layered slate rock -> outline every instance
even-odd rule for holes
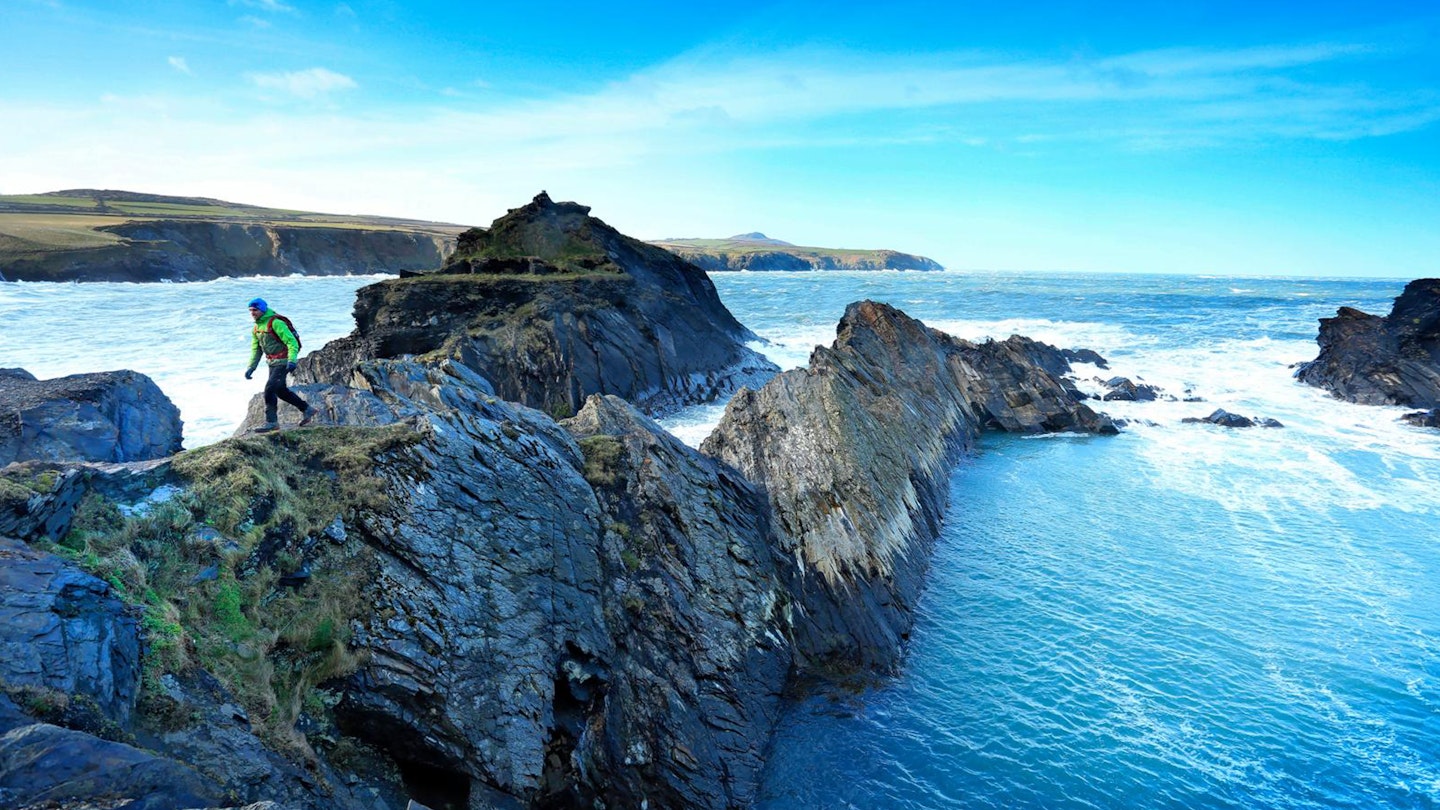
[[[719,426],[701,450],[735,467],[767,493],[780,552],[790,561],[796,659],[804,669],[832,674],[867,673],[892,667],[906,637],[946,504],[948,473],[986,425],[1017,432],[1068,431],[1114,433],[1113,423],[1076,401],[1064,383],[1032,361],[1037,345],[1023,338],[975,344],[939,333],[885,304],[862,302],[848,307],[832,347],[815,349],[808,368],[786,372],[758,391],[743,391],[732,400]]]
[[[622,235],[574,203],[555,203],[542,192],[531,203],[496,220],[489,229],[463,233],[452,261],[438,273],[412,275],[361,289],[356,297],[356,331],[303,361],[296,382],[344,383],[359,360],[434,355],[456,359],[487,377],[500,397],[561,416],[573,415],[590,394],[615,394],[653,414],[725,396],[743,385],[759,385],[779,369],[744,344],[755,337],[725,309],[704,272],[669,252]]]
[[[772,557],[764,499],[734,472],[682,444],[617,397],[594,397],[563,429],[541,413],[494,398],[486,381],[462,364],[445,359],[431,367],[408,361],[362,362],[353,379],[420,432],[420,441],[396,456],[377,459],[376,473],[388,481],[388,509],[351,516],[341,540],[351,558],[365,557],[361,615],[350,643],[363,665],[341,685],[333,719],[342,735],[388,755],[420,801],[465,806],[587,806],[744,807],[752,801],[790,660],[783,610],[788,603]],[[307,561],[306,544],[294,537],[280,551]]]
[[[22,369],[4,369],[0,371],[0,465],[26,460],[123,462],[160,458],[181,450],[182,424],[178,409],[148,376],[129,370],[74,375],[42,381]]]
[[[1421,408],[1440,407],[1440,279],[1418,279],[1409,283],[1386,317],[1371,315],[1350,307],[1341,307],[1334,318],[1321,319],[1317,341],[1321,350],[1316,359],[1300,366],[1295,376],[1304,383],[1325,389],[1340,399],[1367,405],[1397,405]]]
[[[687,447],[619,398],[596,396],[566,426],[579,440],[586,457],[586,474],[609,521],[601,547],[607,585],[604,594],[606,625],[614,643],[609,710],[599,744],[586,754],[590,771],[609,775],[603,797],[614,806],[691,807],[749,807],[755,801],[766,746],[780,708],[780,697],[791,662],[786,613],[790,603],[772,547],[765,497],[733,470]]]

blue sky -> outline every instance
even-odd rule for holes
[[[475,3],[272,0],[0,0],[0,194],[96,186],[218,198],[271,206],[484,224],[540,191],[591,205],[596,216],[639,238],[721,236],[756,230],[800,244],[897,249],[929,255],[951,268],[1415,277],[1440,275],[1440,5],[1399,3],[996,3]]]

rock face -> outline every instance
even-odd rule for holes
[[[438,804],[482,800],[498,806],[608,806],[739,807],[751,801],[790,659],[779,612],[783,601],[770,556],[761,499],[742,480],[680,443],[617,398],[593,398],[564,431],[541,414],[490,398],[466,367],[447,361],[436,370],[389,361],[363,367],[386,401],[427,411],[426,439],[386,468],[396,497],[387,514],[363,517],[354,528],[363,537],[385,538],[364,600],[375,609],[352,642],[368,659],[345,687],[335,718],[343,732],[389,752],[406,772],[430,775],[445,790],[425,797]]]
[[[159,458],[180,451],[182,426],[178,410],[149,377],[130,370],[76,375],[41,381],[21,369],[0,369],[0,465],[31,459],[121,462]]]
[[[986,425],[1019,432],[1063,431],[1116,432],[1111,422],[1076,401],[1070,389],[1031,360],[1043,345],[1018,337],[976,345],[938,333],[887,305],[865,301],[848,307],[832,348],[816,348],[808,369],[785,372],[761,390],[739,393],[701,450],[738,469],[767,493],[780,552],[793,562],[789,579],[796,605],[793,618],[797,663],[810,670],[843,674],[885,670],[894,664],[907,634],[946,503],[948,473]]]
[[[463,233],[454,260],[442,272],[384,282],[359,290],[355,311],[357,331],[303,361],[296,382],[344,382],[357,362],[366,359],[436,354],[458,360],[487,377],[499,396],[564,417],[575,413],[590,394],[615,394],[654,414],[723,396],[743,385],[759,385],[779,369],[743,344],[754,337],[724,307],[703,272],[667,252],[620,234],[574,203],[554,203],[542,192],[533,202],[495,221],[490,230]]]
[[[1380,317],[1342,306],[1333,318],[1320,319],[1319,354],[1315,360],[1301,365],[1295,375],[1303,382],[1329,391],[1336,397],[1360,404],[1434,408],[1440,405],[1440,279],[1421,279],[1410,282],[1396,301],[1389,316]]]
[[[370,228],[306,227],[215,221],[160,220],[128,222],[99,229],[124,237],[122,244],[79,250],[57,250],[14,260],[3,266],[3,277],[11,281],[91,281],[124,282],[204,281],[222,277],[308,275],[324,276],[390,273],[439,267],[454,246],[452,238],[414,231]]]
[[[138,622],[124,607],[109,584],[74,567],[53,556],[38,552],[19,542],[0,538],[0,683],[9,689],[26,688],[53,690],[75,699],[82,696],[94,702],[106,716],[127,721],[136,701],[140,654]]]

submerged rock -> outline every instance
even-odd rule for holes
[[[1241,415],[1231,413],[1222,409],[1217,409],[1204,418],[1194,417],[1182,418],[1181,423],[1207,423],[1229,428],[1241,428],[1256,427],[1279,428],[1284,426],[1279,421],[1271,418],[1264,418],[1254,419]]]
[[[908,634],[946,502],[948,473],[986,425],[1018,432],[1069,431],[1115,433],[1113,423],[1076,401],[1061,382],[1029,359],[1035,344],[1021,337],[978,345],[944,335],[884,304],[861,302],[848,307],[832,347],[815,349],[808,368],[786,372],[758,391],[742,391],[730,404],[719,426],[702,445],[702,451],[736,467],[768,495],[779,551],[788,562],[797,664],[810,671],[844,675],[892,667]]]
[[[1341,307],[1334,318],[1321,318],[1317,341],[1321,351],[1315,360],[1300,365],[1295,375],[1301,382],[1325,389],[1338,398],[1361,404],[1434,408],[1440,405],[1440,279],[1419,279],[1408,283],[1387,317],[1376,316],[1348,307]]]
[[[0,371],[0,427],[0,466],[23,460],[124,462],[160,458],[180,451],[182,427],[178,409],[148,376],[129,370],[74,375],[42,381],[22,369],[4,369]]]
[[[336,341],[303,361],[296,381],[346,384],[359,360],[419,355],[448,357],[467,365],[487,378],[499,396],[562,417],[574,414],[590,394],[617,394],[652,414],[719,398],[744,385],[760,385],[779,369],[744,344],[756,338],[725,309],[704,272],[669,252],[622,235],[574,203],[555,203],[542,192],[529,204],[496,220],[487,232],[476,228],[463,234],[451,263],[438,272],[382,282],[359,290],[355,310],[357,328],[349,337]]]

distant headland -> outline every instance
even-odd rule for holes
[[[799,246],[752,231],[722,239],[704,239],[696,238],[656,240],[651,243],[671,251],[709,272],[734,271],[889,270],[941,271],[945,268],[930,258],[887,249],[869,250]]]

